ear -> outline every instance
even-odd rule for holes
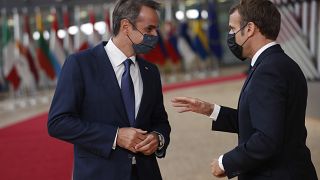
[[[257,26],[252,22],[248,22],[247,26],[248,28],[247,29],[248,37],[252,37],[254,34],[256,30],[257,32]]]
[[[122,19],[120,22],[120,31],[121,31],[126,34],[128,34],[131,26],[129,25],[131,25],[129,21],[126,19]]]

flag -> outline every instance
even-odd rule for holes
[[[5,87],[5,82],[3,72],[3,59],[2,58],[4,57],[0,56],[0,92],[2,92],[4,87]],[[2,45],[0,48],[2,49]]]
[[[214,2],[209,2],[208,15],[208,24],[209,22],[208,32],[209,46],[211,51],[215,56],[218,60],[221,60],[223,55],[223,50],[220,41],[219,29],[217,15],[216,11],[215,4]]]
[[[191,38],[190,35],[189,30],[190,32],[189,26],[187,22],[183,22],[180,24],[179,31],[179,36],[185,40],[185,41],[193,52],[196,52],[196,48],[195,48]]]
[[[106,29],[106,30],[103,36],[103,40],[109,40],[112,35],[111,25],[110,18],[110,13],[109,9],[105,4],[104,9],[105,19]]]
[[[24,50],[22,50],[26,56],[28,60],[30,68],[31,71],[37,84],[41,83],[40,82],[41,76],[40,74],[42,73],[41,70],[37,57],[35,48],[33,38],[31,38],[31,32],[30,27],[29,18],[28,14],[27,9],[24,9],[24,15],[23,30],[22,39],[23,37],[22,43]],[[23,47],[18,47],[21,48]]]
[[[165,40],[164,39],[164,43],[167,53],[168,57],[172,62],[172,63],[176,64],[180,61],[181,57],[178,50],[177,45],[177,38],[175,34],[175,30],[171,22],[166,22],[165,25],[166,28],[165,28],[167,32],[167,36]]]
[[[58,28],[58,24],[55,7],[51,9],[51,14],[53,18],[51,30],[50,37],[50,42],[49,46],[51,57],[55,61],[59,63],[59,69],[62,66],[66,58],[66,56],[60,40],[59,40],[57,36]]]
[[[96,22],[95,17],[94,8],[93,6],[89,6],[89,10],[88,8],[89,14],[89,20],[92,27],[92,32],[89,36],[89,45],[92,47],[100,43],[101,40],[101,36],[94,27],[94,26]]]
[[[89,42],[88,44],[87,38],[81,30],[80,27],[81,23],[80,20],[80,8],[79,6],[75,6],[74,13],[75,22],[78,28],[78,32],[75,34],[74,41],[74,45],[75,51],[79,51],[84,50],[88,48],[89,48]]]
[[[190,70],[192,65],[195,61],[196,59],[196,55],[191,48],[187,42],[184,37],[179,36],[178,39],[177,43],[177,47],[181,55],[183,62],[185,70]]]
[[[21,79],[21,87],[31,91],[35,90],[36,86],[36,82],[33,69],[34,71],[35,69],[34,64],[32,59],[28,59],[31,58],[27,52],[26,48],[23,47],[21,35],[21,30],[20,26],[21,26],[20,20],[20,16],[18,13],[17,9],[14,9],[13,13],[14,31],[15,48],[14,49],[14,56],[16,63],[17,71]]]
[[[190,70],[192,65],[195,61],[197,56],[196,55],[196,51],[189,33],[190,30],[189,29],[188,23],[184,21],[180,24],[179,29],[177,46],[178,50],[179,51],[183,61],[184,69],[186,70]]]
[[[3,62],[3,72],[5,77],[13,88],[15,91],[19,88],[21,81],[16,68],[15,63],[14,54],[15,44],[12,37],[12,33],[11,33],[8,25],[8,21],[7,17],[6,12],[5,10],[2,10],[2,44],[3,50],[2,48]]]
[[[37,29],[39,33],[39,37],[37,51],[36,49],[38,59],[40,63],[41,68],[45,71],[46,75],[52,80],[54,80],[57,74],[59,74],[60,69],[60,65],[53,59],[51,59],[50,54],[49,47],[46,41],[43,36],[43,27],[41,14],[39,9],[37,9],[36,16],[36,21]]]
[[[29,19],[27,14],[25,11],[24,15],[23,30],[22,42],[19,47],[20,51],[26,58],[28,62],[30,70],[33,75],[35,81],[38,85],[40,77],[39,76],[39,69],[36,64],[37,62],[35,59],[35,52],[33,44],[30,41],[30,32]]]
[[[0,92],[4,91],[5,85],[6,85],[4,76],[3,71],[3,58],[4,57],[0,56]],[[2,47],[2,43],[0,39],[0,49],[4,49]],[[1,30],[0,32],[2,32]]]
[[[63,9],[63,16],[64,28],[66,35],[64,39],[63,40],[63,46],[68,55],[71,55],[69,54],[73,53],[73,49],[74,50],[70,35],[68,32],[68,28],[70,27],[70,20],[67,6],[64,6]]]
[[[207,38],[205,33],[202,28],[203,26],[202,21],[199,17],[199,19],[195,20],[193,24],[193,32],[195,36],[193,41],[195,49],[197,53],[202,60],[206,60],[208,56],[209,45],[208,38]]]

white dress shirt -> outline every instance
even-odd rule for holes
[[[136,57],[134,56],[128,57],[117,47],[115,45],[112,41],[112,39],[110,39],[106,45],[105,48],[107,54],[109,58],[115,72],[116,77],[118,81],[119,86],[121,89],[121,81],[123,73],[125,69],[125,67],[123,63],[126,59],[130,58],[132,60],[133,64],[131,64],[130,69],[130,74],[133,82],[135,98],[135,116],[136,118],[139,109],[143,92],[143,84],[139,67],[139,65],[136,61]]]
[[[262,53],[263,52],[270,47],[275,45],[278,43],[274,42],[271,42],[265,45],[256,52],[251,61],[251,67],[253,67],[258,58]],[[216,121],[218,117],[218,116],[221,108],[222,107],[216,104],[214,104],[214,110],[210,116],[208,117],[214,121]],[[224,169],[224,167],[222,162],[223,156],[224,155],[221,155],[218,160],[219,162],[219,166],[223,171]]]
[[[136,60],[136,56],[127,57],[113,42],[111,38],[105,46],[105,49],[111,63],[113,67],[120,89],[121,87],[121,81],[123,73],[124,73],[125,67],[123,63],[126,59],[130,58],[131,59],[133,63],[130,67],[130,73],[133,83],[134,87],[135,101],[135,117],[137,117],[137,115],[140,105],[143,92],[143,83],[139,67],[139,65]],[[154,132],[160,135],[163,143],[163,145],[158,148],[158,150],[162,149],[163,146],[165,141],[163,135],[155,131]],[[118,128],[114,141],[112,148],[113,149],[117,148],[116,147],[116,142],[119,128]],[[155,153],[158,154],[158,152]],[[135,161],[135,159],[132,160]]]
[[[126,57],[126,55],[117,47],[115,45],[112,40],[111,38],[106,45],[105,49],[110,61],[113,68],[120,88],[121,88],[121,84],[122,74],[124,73],[125,67],[123,63],[126,59],[130,58],[131,59],[133,63],[130,67],[130,74],[133,82],[135,98],[135,117],[137,117],[137,115],[140,105],[143,92],[143,83],[139,67],[139,65],[136,61],[136,57],[134,56],[130,57]],[[113,147],[111,148],[115,149],[116,147],[116,141],[118,133],[118,129],[114,140]]]

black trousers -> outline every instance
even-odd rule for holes
[[[132,180],[139,180],[137,170],[136,165],[132,165],[131,179]]]

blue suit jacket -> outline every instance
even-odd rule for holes
[[[311,161],[310,152],[306,145],[306,140],[307,132],[305,126],[305,114],[307,95],[307,86],[305,78],[298,65],[289,57],[285,54],[279,45],[275,45],[264,51],[259,57],[249,74],[241,92],[237,109],[222,107],[216,122],[213,122],[212,129],[214,130],[238,133],[239,145],[234,149],[224,155],[223,159],[223,163],[226,173],[229,178],[239,176],[239,180],[298,180],[304,179],[309,180],[317,179],[314,167]]]
[[[126,115],[125,107],[122,98],[120,88],[111,64],[104,48],[106,41],[93,48],[73,55],[68,57],[63,67],[58,83],[49,113],[48,130],[50,135],[57,138],[74,144],[74,180],[99,180],[103,179],[114,180],[129,180],[131,175],[131,159],[133,155],[131,152],[120,147],[113,150],[112,147],[116,133],[118,127],[130,127],[129,121]],[[170,141],[169,135],[171,130],[163,103],[162,89],[159,71],[156,66],[141,59],[137,58],[139,64],[143,85],[143,93],[140,106],[135,123],[135,127],[145,130],[149,132],[156,131],[162,134],[165,139],[165,145],[161,153],[164,158],[166,149]],[[135,154],[137,163],[137,168],[138,174],[141,180],[160,180],[161,177],[155,154],[148,156],[141,154]]]

